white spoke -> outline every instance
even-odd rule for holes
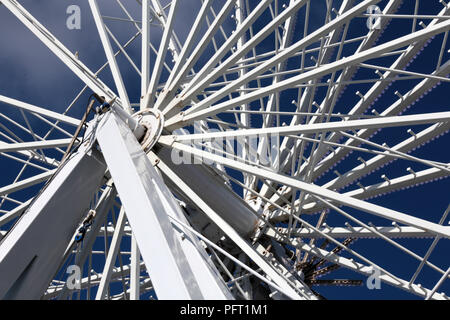
[[[0,101],[2,102],[19,108],[25,110],[51,118],[62,122],[67,123],[73,126],[78,126],[80,121],[77,119],[60,114],[47,109],[35,106],[18,100],[6,97],[7,96],[0,95]]]
[[[394,126],[402,126],[422,124],[437,122],[445,122],[450,121],[450,112],[437,113],[414,115],[407,116],[385,117],[374,119],[352,120],[337,122],[332,122],[304,125],[300,125],[285,127],[274,127],[262,129],[256,129],[229,131],[217,133],[211,133],[164,137],[167,139],[173,139],[176,141],[184,141],[207,140],[220,138],[239,137],[243,136],[246,137],[275,134],[284,135],[306,133],[311,133],[331,131],[336,131],[356,129],[361,129],[380,128]]]
[[[141,35],[142,39],[141,44],[141,98],[146,94],[149,83],[150,75],[150,51],[149,47],[150,33],[150,9],[148,0],[142,0],[142,30]],[[142,104],[141,106],[141,110],[146,107]]]
[[[111,245],[109,249],[104,268],[98,290],[96,296],[96,300],[100,300],[104,299],[107,293],[109,282],[111,278],[112,268],[114,266],[117,255],[122,237],[126,219],[125,213],[122,208],[119,214],[113,237],[111,241]]]
[[[175,124],[179,122],[184,124],[189,123],[199,118],[218,113],[229,108],[234,105],[250,102],[261,96],[266,96],[271,93],[285,89],[297,84],[303,83],[314,77],[319,77],[334,71],[342,69],[348,65],[367,60],[372,58],[381,53],[391,51],[411,43],[416,38],[421,39],[430,37],[447,29],[450,25],[450,20],[437,25],[397,39],[379,46],[367,50],[363,52],[317,68],[316,69],[280,82],[232,100],[224,102],[206,109],[207,104],[209,105],[212,101],[205,101],[190,110],[189,114],[182,114],[172,118],[167,121],[167,125],[169,129],[173,129]],[[200,110],[205,109],[204,112]]]
[[[274,272],[273,268],[255,252],[247,242],[238,235],[236,231],[227,224],[223,219],[210,209],[208,205],[202,201],[200,197],[196,194],[186,185],[184,185],[184,190],[192,200],[194,200],[217,225],[228,234],[228,235],[255,263],[259,265],[276,284],[282,288],[284,293],[292,298],[298,297],[298,295],[278,274]],[[169,168],[161,164],[163,172],[172,180],[176,183],[181,183]]]
[[[109,64],[119,96],[125,108],[129,113],[133,113],[132,112],[127,92],[124,85],[121,74],[116,61],[109,39],[107,33],[106,28],[104,24],[99,10],[98,5],[96,0],[89,0],[89,3],[97,28],[106,56],[108,60]]]
[[[228,159],[193,148],[174,141],[171,145],[161,141],[162,143],[182,151],[190,153],[198,157],[222,164],[257,176],[282,183],[293,188],[299,189],[315,195],[323,196],[329,199],[340,203],[384,218],[420,228],[440,235],[450,239],[450,228],[441,226],[409,215],[356,199],[348,197],[343,195],[315,185],[306,183],[280,174],[275,173],[266,169],[258,168],[233,160]]]
[[[40,39],[60,60],[64,63],[87,85],[95,92],[100,93],[109,100],[112,100],[116,95],[103,83],[83,64],[60,42],[28,12],[19,4],[15,1],[7,0],[2,2],[16,17]]]
[[[7,144],[7,143],[0,143],[0,152],[6,152],[26,150],[32,150],[49,148],[60,147],[64,147],[70,144],[71,139],[60,139],[56,140],[39,141],[31,142],[25,142],[12,144],[12,143]]]
[[[167,19],[165,24],[164,33],[162,37],[156,60],[154,69],[152,70],[152,74],[147,92],[144,98],[143,104],[145,108],[149,108],[153,106],[153,102],[155,95],[157,86],[161,75],[163,63],[165,60],[168,49],[168,44],[171,38],[176,13],[179,2],[178,0],[173,0],[171,3],[169,15]]]

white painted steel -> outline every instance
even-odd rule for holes
[[[100,186],[106,166],[97,151],[81,149],[60,168],[43,191],[30,205],[11,230],[2,240],[0,246],[0,274],[9,276],[2,278],[0,286],[0,299],[39,299],[56,272],[63,254],[81,218],[88,208],[92,195]]]
[[[343,195],[315,185],[306,183],[292,178],[288,176],[279,174],[266,169],[260,168],[239,162],[235,160],[229,159],[199,150],[178,142],[173,142],[171,146],[177,149],[197,156],[198,157],[223,164],[232,168],[241,170],[258,176],[262,178],[279,182],[291,187],[305,191],[309,193],[325,197],[343,204],[381,217],[424,229],[450,239],[450,229],[441,226],[406,214],[382,207],[374,204],[349,197]]]
[[[212,169],[202,164],[191,165],[187,164],[174,164],[171,159],[171,150],[167,148],[163,148],[156,153],[160,159],[169,166],[172,171],[185,182],[198,194],[203,195],[206,203],[242,236],[247,237],[253,235],[258,225],[258,214],[244,201],[227,187],[224,180]],[[178,190],[183,194],[184,190],[169,180],[165,182],[174,190]],[[202,181],[202,183],[197,182]]]
[[[199,256],[195,256],[197,251],[189,251],[182,242],[180,232],[175,232],[169,221],[168,215],[181,215],[174,211],[176,207],[163,201],[173,201],[172,199],[166,200],[160,196],[171,197],[167,192],[160,189],[165,187],[160,177],[143,152],[129,127],[113,114],[109,112],[101,121],[97,134],[97,138],[123,204],[129,221],[133,229],[142,256],[147,268],[152,275],[151,279],[157,295],[161,299],[181,299],[224,298],[224,293],[220,287],[220,280],[215,277],[212,268]],[[217,280],[204,282],[206,274],[202,273],[203,279],[199,273],[209,269],[211,279]],[[204,270],[193,269],[191,263],[205,265]],[[128,192],[132,189],[133,193]]]
[[[164,173],[175,183],[180,185],[189,198],[195,202],[219,227],[261,268],[262,268],[270,279],[276,283],[279,287],[283,289],[283,293],[289,297],[295,299],[300,297],[287,282],[279,275],[275,271],[250,245],[245,239],[241,238],[237,232],[224,220],[216,213],[193,191],[185,184],[166,166],[160,161]]]
[[[99,35],[105,51],[114,80],[117,89],[119,93],[120,98],[124,106],[124,108],[128,113],[132,113],[132,111],[126,89],[125,89],[121,74],[114,55],[103,21],[101,14],[99,10],[98,5],[96,0],[89,0],[89,4],[96,24]]]

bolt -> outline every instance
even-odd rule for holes
[[[402,101],[404,99],[403,95],[398,92],[400,91],[394,91],[396,92],[393,94],[397,95]]]
[[[361,91],[356,91],[355,95],[356,94],[357,95],[362,99],[364,99],[364,96],[359,92]]]

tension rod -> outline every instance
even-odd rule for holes
[[[82,128],[86,121],[87,117],[90,112],[95,101],[93,98],[88,105],[88,106],[76,130],[69,145],[68,146],[64,155],[60,163],[62,164],[66,159],[69,155],[72,148]]]

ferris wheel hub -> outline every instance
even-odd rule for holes
[[[145,134],[140,140],[143,149],[146,153],[150,151],[156,143],[161,135],[164,125],[164,117],[161,111],[156,109],[144,109],[134,114],[133,117],[137,120],[139,124],[145,128]]]

